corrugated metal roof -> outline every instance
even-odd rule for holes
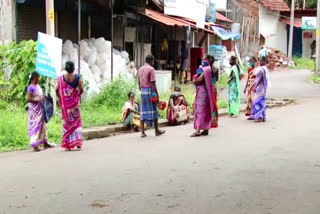
[[[294,20],[294,27],[301,28],[302,26],[302,22],[298,20]],[[281,19],[281,22],[286,23],[284,24],[290,25],[291,23],[289,19]]]
[[[284,0],[260,0],[260,1],[264,7],[265,7],[271,10],[278,11],[290,11],[290,9],[287,4],[286,4]]]
[[[217,12],[216,13],[216,19],[220,21],[232,23],[233,21],[229,19],[221,14]]]
[[[155,11],[148,9],[146,9],[143,11],[139,13],[148,17],[152,19],[155,21],[159,22],[168,26],[189,27],[188,26],[190,25],[192,28],[197,29],[196,24],[191,21],[184,19],[167,15]],[[211,30],[209,29],[201,29],[209,33],[213,34],[215,33]]]

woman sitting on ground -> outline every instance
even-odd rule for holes
[[[170,126],[171,125],[178,125],[186,123],[189,119],[190,115],[189,114],[189,110],[187,101],[184,96],[184,95],[181,94],[181,88],[177,86],[176,88],[175,86],[175,92],[170,96],[168,109],[167,110],[167,118]]]
[[[136,132],[140,131],[138,129],[140,125],[140,119],[139,114],[140,116],[138,104],[135,101],[135,93],[133,92],[129,92],[128,96],[129,100],[124,104],[123,109],[122,121],[123,125],[127,127],[131,130]]]

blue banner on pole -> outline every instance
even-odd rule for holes
[[[62,47],[62,40],[52,36],[45,34],[39,32],[38,35],[37,51],[36,62],[36,71],[40,74],[47,77],[54,79],[57,79],[58,75],[61,73],[61,69]]]

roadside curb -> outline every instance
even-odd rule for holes
[[[108,137],[113,136],[120,133],[129,133],[128,129],[121,124],[116,124],[118,125],[100,126],[85,128],[83,130],[83,134],[84,138],[88,140],[95,139],[105,138]],[[295,103],[295,99],[283,99],[279,100],[271,99],[267,101],[267,108],[273,108],[286,106],[290,104]],[[159,126],[161,127],[165,127],[169,126],[169,125],[166,119],[160,119],[159,122]],[[223,117],[228,116],[228,112],[227,109],[221,109],[219,112],[219,117]],[[240,113],[244,113],[246,110],[246,106],[247,105],[243,104],[240,107]],[[194,116],[191,116],[189,122],[194,120]]]

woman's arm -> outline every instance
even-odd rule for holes
[[[37,99],[33,98],[33,97],[32,93],[27,93],[27,99],[29,103],[35,103],[44,102],[45,100],[45,98],[44,95],[42,99]]]
[[[229,80],[228,83],[229,85],[231,81],[232,82],[235,78],[235,74],[233,70],[232,69],[231,73],[232,71],[231,76]]]
[[[188,103],[184,95],[182,95],[183,97],[183,104],[186,106],[188,106]]]
[[[248,76],[245,87],[244,92],[246,94],[247,89],[249,81],[250,75],[248,71]]]
[[[174,107],[174,103],[173,98],[170,98],[170,105],[173,109]]]
[[[197,79],[193,80],[193,83],[197,85],[201,84],[204,80],[204,72],[202,72],[202,73]]]
[[[82,82],[79,78],[78,87],[80,91],[80,97],[82,95],[84,91]]]

